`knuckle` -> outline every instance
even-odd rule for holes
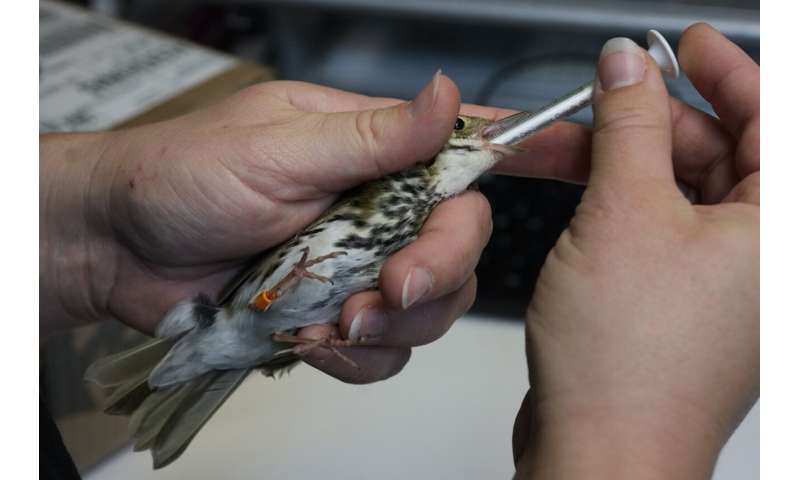
[[[358,145],[358,150],[370,158],[375,159],[379,159],[379,146],[382,140],[383,135],[379,124],[375,110],[364,110],[356,113],[353,118],[354,125],[355,139]]]
[[[618,134],[621,130],[627,134],[633,131],[657,132],[667,131],[669,123],[663,121],[654,114],[652,109],[645,105],[635,105],[615,108],[613,112],[597,116],[595,127],[595,135],[601,135]]]

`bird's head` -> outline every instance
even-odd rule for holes
[[[490,169],[508,153],[512,153],[512,149],[504,146],[491,144],[484,137],[484,130],[493,123],[491,120],[463,115],[458,115],[453,130],[448,140],[429,168],[432,174],[436,179],[436,192],[444,197],[449,197],[462,192],[482,174]]]

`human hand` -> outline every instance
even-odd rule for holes
[[[529,309],[526,330],[530,386],[513,430],[514,456],[520,478],[709,478],[721,447],[759,395],[759,68],[749,57],[708,25],[698,24],[686,30],[679,44],[679,59],[687,76],[720,116],[716,119],[668,97],[658,68],[642,49],[619,41],[608,44],[599,62],[591,166],[587,188],[573,220],[550,253],[541,271]],[[698,204],[687,202],[675,179],[689,186]],[[563,168],[581,172],[586,164],[574,157]]]
[[[272,82],[251,87],[215,106],[178,119],[118,132],[44,137],[42,141],[42,252],[43,318],[49,309],[60,314],[58,304],[73,318],[96,319],[111,316],[149,334],[175,302],[202,291],[213,296],[252,256],[284,241],[315,219],[346,189],[434,157],[451,132],[459,106],[459,93],[450,79],[437,75],[413,102],[366,97],[319,86],[295,82]],[[347,349],[346,355],[362,367],[356,371],[325,349],[314,350],[305,360],[340,379],[356,383],[384,379],[400,370],[409,357],[411,347],[434,341],[473,303],[475,292],[474,268],[491,230],[490,209],[485,197],[474,191],[442,203],[429,218],[417,240],[387,260],[381,274],[380,290],[360,293],[347,300],[335,335],[346,338],[357,324],[360,335],[372,336],[371,345]],[[531,144],[531,155],[555,149],[564,133],[584,131],[575,125],[562,125]],[[411,271],[429,272],[432,284],[423,281],[416,291],[423,294],[413,305],[403,305],[403,288]],[[467,105],[463,113],[495,118],[511,112]],[[335,326],[306,327],[299,335],[328,336]],[[555,163],[543,162],[537,172],[544,177]],[[418,295],[409,287],[406,302]]]

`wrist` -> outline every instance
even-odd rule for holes
[[[66,328],[103,319],[107,316],[105,304],[114,278],[116,251],[108,219],[108,201],[113,169],[106,157],[113,134],[99,132],[82,134],[49,134],[40,137],[40,185],[39,189],[40,219],[40,334],[45,335],[57,329]]]
[[[541,403],[534,407],[535,417],[533,435],[517,465],[517,479],[575,479],[586,478],[643,479],[654,480],[680,478],[685,479],[710,479],[717,457],[729,432],[710,421],[708,416],[690,406],[663,405],[662,402],[647,400],[633,402],[616,399],[605,402],[595,397],[587,396],[594,399],[568,406],[563,404],[551,409]],[[614,405],[607,409],[602,405]]]

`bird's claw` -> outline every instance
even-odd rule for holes
[[[351,340],[345,340],[331,337],[319,339],[311,339],[283,333],[276,333],[271,337],[274,341],[282,343],[293,343],[297,345],[289,349],[279,351],[275,355],[289,354],[290,353],[302,357],[306,355],[315,348],[320,347],[328,349],[347,364],[357,369],[359,368],[357,363],[338,350],[339,347],[347,347],[355,345]]]
[[[273,302],[287,291],[292,288],[303,278],[313,279],[321,282],[334,283],[331,278],[310,272],[308,268],[333,258],[347,254],[347,252],[341,251],[334,252],[308,260],[310,252],[309,246],[302,249],[302,255],[300,259],[294,266],[291,271],[272,288],[259,291],[250,303],[250,307],[255,310],[263,312],[271,306]]]

